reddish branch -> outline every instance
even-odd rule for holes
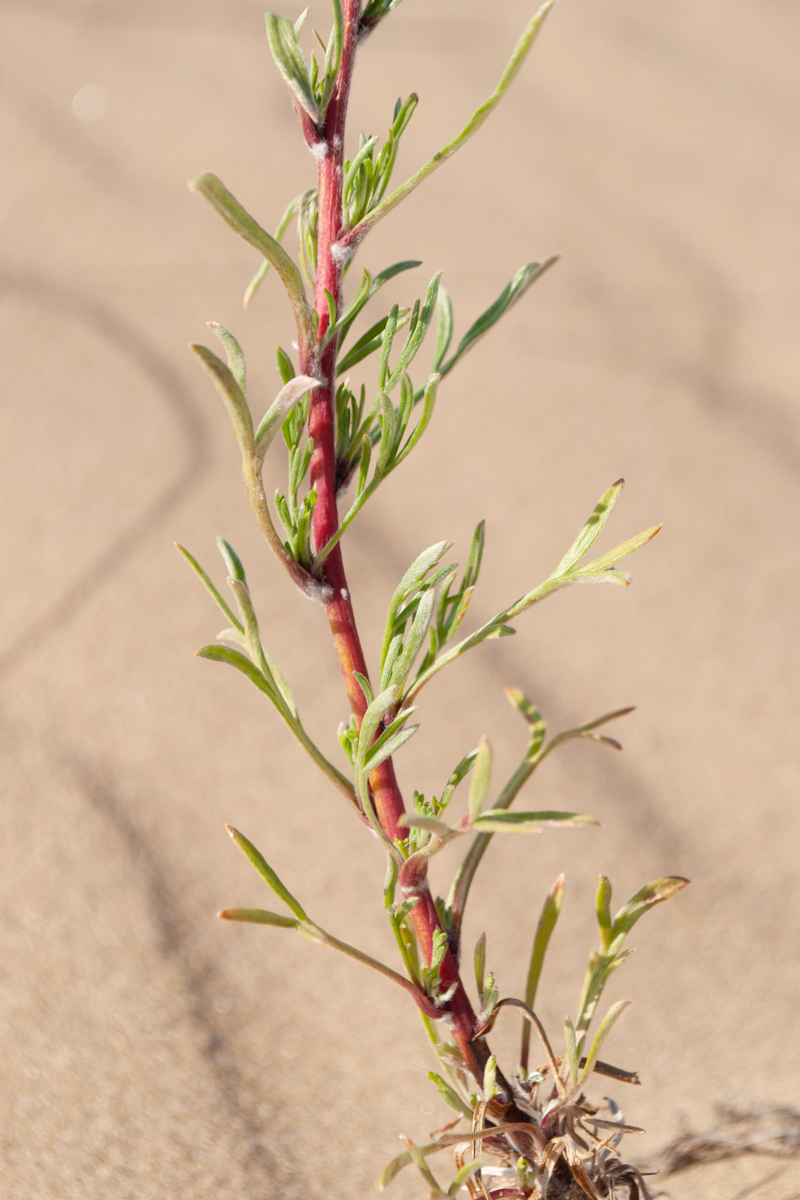
[[[303,120],[304,135],[319,163],[318,201],[319,211],[315,308],[319,317],[318,336],[321,341],[329,326],[328,292],[340,310],[343,263],[331,251],[343,231],[344,140],[347,105],[360,25],[360,0],[344,0],[345,27],[342,60],[336,87],[321,129]],[[325,383],[310,395],[309,432],[314,447],[311,462],[311,481],[318,491],[313,519],[314,544],[321,548],[339,528],[336,492],[335,369],[337,339],[333,338],[322,353],[317,371]],[[323,579],[332,592],[325,605],[351,708],[359,725],[367,706],[354,672],[368,676],[342,560],[341,547],[337,543],[322,567]],[[448,950],[440,968],[441,991],[446,992],[454,983],[457,988],[442,1010],[451,1016],[453,1036],[466,1065],[480,1083],[489,1052],[484,1041],[472,1042],[477,1019],[462,983],[454,957]],[[387,760],[370,775],[370,786],[380,824],[391,840],[408,835],[398,822],[405,809],[391,760]],[[435,932],[442,927],[425,877],[413,889],[420,899],[410,915],[423,955],[430,965]],[[308,374],[313,364],[309,353],[300,370]]]

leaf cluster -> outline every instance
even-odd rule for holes
[[[272,13],[266,13],[267,38],[273,59],[289,90],[294,102],[317,126],[322,124],[334,92],[342,57],[344,30],[344,17],[341,0],[332,0],[333,26],[327,44],[315,33],[323,54],[321,63],[313,54],[308,65],[298,40],[308,13],[307,8],[294,24],[288,18]]]

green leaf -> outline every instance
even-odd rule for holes
[[[319,108],[319,120],[323,119],[333,93],[341,64],[344,38],[344,17],[341,0],[332,0],[333,16],[333,26],[326,48],[323,77],[323,85]]]
[[[397,731],[401,729],[411,715],[416,711],[414,707],[402,709],[397,715],[389,724],[384,726],[378,737],[374,740],[370,748],[369,754],[370,758],[374,752],[380,749],[394,736]]]
[[[629,1005],[631,1001],[619,1001],[611,1007],[603,1021],[596,1035],[589,1055],[577,1081],[576,1090],[583,1086],[594,1068],[601,1049],[616,1021],[624,1009]]]
[[[547,811],[539,812],[523,812],[489,809],[475,817],[473,821],[474,828],[479,832],[512,832],[539,833],[543,827],[577,827],[589,825],[600,825],[597,821],[586,815],[564,812]]]
[[[408,1166],[412,1161],[411,1154],[406,1150],[391,1160],[384,1169],[377,1183],[378,1190],[384,1190],[404,1167]],[[419,1147],[420,1154],[429,1156],[445,1148],[446,1144],[435,1141]]]
[[[306,7],[300,15],[293,27],[295,38],[298,39],[308,17],[308,7]]]
[[[402,272],[421,266],[421,260],[405,260],[390,266],[371,278],[366,294],[362,293],[363,280],[353,300],[339,320],[337,330],[341,344],[361,310],[384,284]],[[382,333],[388,318],[384,317],[369,329],[346,356],[337,364],[337,372],[342,373],[348,370],[380,345]],[[366,351],[357,357],[352,357],[358,346]],[[369,273],[365,271],[363,275],[369,279]]]
[[[484,983],[486,956],[486,936],[485,932],[481,934],[476,943],[474,953],[474,961],[476,980],[478,995],[482,997],[484,990]]]
[[[300,904],[285,886],[263,856],[247,838],[232,826],[225,826],[228,832],[235,843],[248,859],[276,895],[281,899],[300,921],[308,921],[307,915]]]
[[[440,380],[440,375],[431,375],[428,380],[423,391],[422,413],[413,431],[397,455],[393,466],[399,465],[413,450],[428,427],[434,411]]]
[[[357,483],[357,496],[361,496],[366,486],[367,482],[371,458],[372,444],[370,438],[365,434],[362,439],[362,445],[359,466],[359,471]]]
[[[366,331],[337,363],[337,375],[343,375],[382,345],[384,332],[389,319],[388,316],[382,318]]]
[[[592,513],[568,551],[556,568],[552,575],[564,575],[583,558],[600,535],[620,496],[625,483],[624,479],[619,479],[601,497]]]
[[[246,369],[244,355],[240,345],[232,333],[216,322],[206,322],[222,343],[226,351],[229,367],[243,394],[246,395]]]
[[[364,762],[369,752],[370,747],[379,725],[387,711],[397,702],[397,689],[392,686],[383,691],[369,703],[363,718],[359,738],[359,759]]]
[[[393,665],[390,682],[401,690],[411,669],[429,629],[436,600],[434,589],[430,588],[421,595],[414,620],[406,637],[403,649]]]
[[[398,824],[403,828],[418,829],[432,834],[439,837],[444,837],[451,833],[451,828],[445,823],[431,816],[423,816],[406,813],[399,818]]]
[[[439,283],[442,272],[438,271],[434,276],[429,285],[424,302],[420,311],[417,323],[409,333],[406,343],[399,357],[394,369],[389,375],[385,386],[387,391],[391,391],[399,381],[402,374],[408,367],[415,357],[426,335],[435,312]]]
[[[651,540],[661,529],[662,525],[656,525],[635,536],[583,567],[578,571],[571,571],[573,578],[582,576],[589,577],[607,575],[613,573],[611,569],[619,562],[628,557]],[[618,579],[623,582],[629,582],[629,578],[622,573],[618,573]]]
[[[229,367],[210,350],[198,344],[191,344],[190,349],[195,354],[204,370],[211,378],[228,411],[237,441],[243,454],[252,453],[254,442],[253,420],[244,395]]]
[[[406,1148],[410,1156],[412,1161],[425,1181],[437,1196],[443,1192],[436,1180],[427,1164],[423,1150],[419,1148],[408,1138],[401,1136],[401,1140]]]
[[[525,761],[530,762],[537,756],[541,748],[546,732],[546,726],[540,712],[532,703],[519,689],[511,688],[506,688],[505,693],[510,702],[525,719],[530,727],[530,739]]]
[[[431,957],[430,970],[434,972],[438,970],[446,955],[448,948],[448,940],[445,932],[440,929],[435,929],[433,936],[433,947]]]
[[[498,1091],[496,1081],[497,1065],[495,1056],[493,1054],[488,1060],[484,1069],[483,1090],[484,1100],[490,1101]]]
[[[296,375],[294,367],[288,354],[279,346],[276,349],[276,368],[284,385],[288,384]]]
[[[310,82],[306,62],[298,43],[294,28],[290,19],[269,12],[265,16],[268,42],[274,60],[294,98],[315,123],[319,118],[319,110]]]
[[[564,875],[560,874],[549,891],[543,905],[533,942],[526,982],[525,1001],[528,1008],[533,1010],[546,952],[562,906],[565,883]],[[529,1021],[523,1021],[520,1062],[527,1071],[531,1027]]]
[[[322,386],[320,381],[304,375],[293,378],[285,384],[261,421],[255,435],[255,451],[258,462],[263,463],[266,452],[283,423],[286,417],[303,397],[313,389]]]
[[[390,266],[377,274],[374,278],[371,289],[371,295],[373,295],[387,282],[399,274],[422,265],[422,260],[404,260]]]
[[[596,897],[596,910],[599,929],[601,950],[607,951],[613,939],[610,909],[610,903],[612,892],[611,882],[602,873],[599,878],[599,882]]]
[[[492,753],[488,740],[484,737],[480,742],[474,768],[468,799],[468,813],[470,821],[476,826],[481,816],[481,809],[488,790],[491,775],[492,763]]]
[[[268,274],[271,264],[266,258],[248,285],[244,296],[243,307],[248,308],[259,288]],[[297,195],[288,205],[276,229],[274,239],[280,244],[290,222],[295,215],[300,204],[302,197]]]
[[[614,919],[611,933],[614,939],[629,932],[644,913],[657,904],[670,898],[686,886],[690,880],[682,877],[663,877],[643,887],[619,911]]]
[[[361,17],[361,26],[365,31],[369,31],[373,28],[400,3],[400,0],[370,0],[364,7]]]
[[[449,294],[444,287],[440,286],[437,298],[437,336],[431,368],[431,373],[439,373],[452,340],[453,326],[453,308]]]
[[[382,675],[390,646],[396,633],[395,620],[400,607],[414,591],[418,589],[428,574],[442,558],[453,543],[442,541],[428,548],[415,560],[404,574],[393,595],[390,602],[385,626],[380,659],[380,670]]]
[[[635,710],[630,706],[604,715],[573,729],[563,731],[553,737],[546,747],[542,757],[548,754],[558,745],[567,740],[578,738],[588,738],[605,743],[616,749],[622,749],[619,742],[607,736],[594,734],[593,730],[612,720],[618,719],[629,714]]]
[[[481,520],[476,527],[474,532],[465,566],[462,584],[462,590],[466,590],[474,586],[477,582],[479,577],[485,542],[485,520]]]
[[[553,256],[542,263],[534,262],[520,269],[492,305],[479,316],[461,340],[455,352],[448,360],[437,367],[443,377],[449,373],[465,353],[498,322],[503,315],[521,298],[531,285],[547,271],[557,260],[557,256]]]
[[[578,1061],[576,1032],[574,1026],[569,1016],[565,1017],[565,1039],[566,1053],[570,1076],[573,1087],[577,1085],[578,1077]]]
[[[288,917],[259,909],[239,909],[222,910],[218,915],[220,919],[242,922],[262,924],[278,927],[291,928],[298,928],[298,919]]]
[[[367,158],[371,158],[372,152],[380,138],[376,135],[364,140],[358,151],[347,168],[344,178],[342,189],[346,200],[363,161]],[[368,284],[366,292],[370,290]]]
[[[234,580],[239,581],[246,585],[246,577],[244,568],[238,556],[228,541],[219,535],[216,539],[216,543],[224,562],[229,575]]]
[[[255,665],[244,654],[230,647],[216,643],[213,643],[202,648],[196,652],[196,656],[205,659],[227,663],[244,675],[272,700],[276,704],[276,692],[271,683]]]
[[[388,315],[384,328],[381,340],[382,346],[378,370],[378,386],[381,391],[385,391],[389,372],[389,358],[393,344],[394,338],[397,332],[400,318],[400,311],[399,306],[395,304]]]
[[[209,577],[194,557],[181,545],[175,543],[176,547],[193,568],[214,600],[236,631],[240,634],[244,632],[244,627],[227,604]]]
[[[561,873],[551,888],[545,900],[535,934],[526,984],[525,1001],[529,1008],[533,1009],[546,951],[559,916],[563,900],[565,877]],[[526,1021],[526,1029],[530,1028]]]
[[[439,804],[440,813],[445,810],[458,786],[472,769],[478,756],[479,750],[475,749],[464,756],[452,773],[443,791]]]
[[[358,288],[352,300],[335,322],[330,326],[323,340],[323,347],[335,336],[341,334],[340,341],[368,300],[371,293],[372,277],[365,268],[362,274],[362,278]]]
[[[364,765],[366,770],[370,773],[385,760],[395,754],[414,734],[418,729],[420,725],[412,725],[398,732],[386,741],[381,740],[381,744],[369,753]]]
[[[222,218],[235,233],[261,253],[274,268],[284,284],[293,309],[301,343],[312,346],[314,337],[312,317],[299,269],[277,240],[264,230],[227,189],[220,179],[212,173],[206,172],[189,183],[190,190],[197,191]]]
[[[517,44],[506,66],[494,91],[486,101],[477,108],[459,134],[439,151],[407,181],[395,190],[342,238],[338,244],[342,249],[355,248],[368,232],[414,190],[424,180],[461,148],[486,120],[511,85],[555,0],[546,0],[527,26]]]
[[[428,1072],[427,1077],[437,1085],[442,1101],[462,1116],[471,1119],[472,1115],[472,1110],[458,1095],[450,1085],[439,1075],[435,1071]]]

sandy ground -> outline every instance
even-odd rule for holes
[[[255,590],[266,644],[292,681],[308,725],[331,754],[346,707],[321,608],[300,602],[250,524],[225,414],[184,348],[214,318],[235,329],[248,351],[252,395],[274,395],[273,346],[291,337],[279,290],[272,280],[246,314],[240,298],[256,262],[184,183],[213,168],[269,228],[313,174],[264,40],[262,6],[251,0],[3,0],[2,25],[3,596],[0,662],[2,805],[0,1196],[9,1200],[166,1200],[367,1197],[401,1130],[420,1141],[447,1117],[425,1073],[432,1065],[412,1007],[378,976],[279,931],[224,926],[213,918],[221,905],[264,903],[265,890],[222,831],[230,820],[257,841],[319,921],[382,957],[393,954],[380,906],[381,856],[245,681],[191,655],[218,630],[217,614],[171,546],[180,539],[222,580],[212,536],[223,531],[242,554]],[[489,542],[473,620],[484,618],[549,573],[601,492],[622,473],[629,483],[612,525],[617,541],[660,519],[665,531],[636,561],[633,589],[581,589],[555,598],[520,621],[518,637],[482,648],[432,685],[421,703],[425,724],[400,764],[404,786],[437,791],[461,754],[488,733],[503,771],[522,753],[524,732],[503,698],[503,685],[523,687],[558,729],[632,702],[638,711],[619,727],[625,754],[578,744],[543,767],[530,803],[592,811],[604,828],[494,844],[467,923],[470,942],[484,929],[502,992],[519,995],[538,906],[558,871],[567,871],[567,896],[540,1007],[555,1036],[575,1003],[590,943],[595,876],[607,872],[620,899],[664,872],[691,876],[693,886],[636,928],[636,954],[609,991],[634,1002],[614,1034],[613,1060],[640,1071],[644,1087],[616,1098],[648,1135],[633,1148],[643,1162],[680,1129],[708,1124],[718,1103],[798,1105],[798,617],[800,165],[799,9],[792,0],[562,1],[495,124],[379,229],[362,256],[372,269],[414,255],[426,263],[396,294],[407,300],[443,267],[461,333],[522,262],[560,250],[564,259],[448,382],[426,441],[353,526],[347,557],[358,614],[373,657],[388,594],[418,551],[445,536],[463,557],[474,522],[486,516]],[[350,127],[382,133],[397,94],[421,94],[398,171],[420,164],[488,92],[531,8],[520,0],[485,6],[474,0],[408,0],[363,50]],[[750,1157],[666,1179],[674,1200],[789,1200],[800,1195],[800,1162]],[[105,90],[107,113],[87,123],[73,113],[73,97],[89,84]],[[509,1017],[494,1043],[511,1061],[519,1032]],[[398,1200],[421,1194],[410,1176],[393,1185]]]

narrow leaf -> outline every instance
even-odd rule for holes
[[[400,731],[386,741],[381,743],[377,748],[369,753],[364,765],[366,770],[370,773],[379,765],[394,754],[412,737],[420,725],[412,725]]]
[[[486,956],[486,935],[484,931],[480,936],[476,942],[474,954],[474,961],[477,989],[479,997],[483,997]]]
[[[475,829],[481,832],[502,832],[506,831],[532,833],[539,833],[541,828],[558,826],[573,827],[600,824],[595,820],[587,815],[549,811],[541,812],[520,812],[489,809],[477,816],[473,821]]]
[[[533,942],[525,989],[525,1003],[529,1009],[534,1010],[538,986],[548,945],[559,916],[563,900],[565,879],[562,873],[556,880],[544,901]],[[520,1062],[525,1071],[528,1067],[528,1058],[530,1038],[530,1024],[526,1019],[523,1023]]]
[[[525,29],[510,58],[494,91],[486,101],[477,108],[459,134],[439,151],[407,181],[395,190],[363,219],[359,224],[341,239],[339,245],[344,248],[355,247],[375,224],[391,211],[424,180],[461,148],[486,120],[511,85],[555,0],[546,0]]]
[[[496,1057],[493,1054],[488,1060],[484,1069],[483,1088],[483,1096],[486,1101],[492,1100],[497,1091],[496,1079],[497,1069]]]
[[[454,1197],[465,1187],[469,1179],[480,1170],[483,1164],[481,1159],[475,1159],[468,1162],[458,1170],[451,1184],[447,1194]],[[471,1110],[468,1110],[468,1116],[472,1116]]]
[[[314,337],[312,317],[299,269],[277,240],[264,230],[227,189],[220,179],[208,171],[189,183],[190,190],[197,191],[225,221],[231,229],[262,254],[273,266],[284,284],[294,311],[300,340],[310,346]]]
[[[688,879],[681,877],[664,877],[640,889],[617,914],[613,922],[612,935],[615,940],[620,934],[627,934],[646,911],[669,898],[687,886]]]
[[[411,1154],[406,1150],[391,1160],[382,1173],[377,1183],[378,1190],[384,1190],[404,1167],[408,1166],[412,1161]],[[419,1147],[420,1153],[424,1155],[429,1156],[445,1148],[447,1144],[439,1141],[435,1141]]]
[[[422,1176],[435,1193],[441,1193],[442,1190],[436,1180],[427,1164],[424,1154],[411,1140],[401,1135],[401,1140],[406,1148],[414,1164]]]
[[[236,338],[226,329],[216,322],[208,321],[208,326],[212,329],[223,345],[226,351],[229,367],[243,394],[246,395],[246,366],[243,352]]]
[[[610,1009],[600,1026],[596,1035],[586,1062],[579,1076],[576,1087],[580,1088],[588,1078],[592,1071],[601,1049],[611,1030],[624,1009],[629,1005],[631,1001],[619,1001]]]
[[[489,786],[492,766],[492,754],[488,740],[484,737],[480,742],[471,783],[468,800],[468,813],[471,822],[476,825],[481,813],[481,809]]]
[[[220,535],[216,539],[216,543],[224,562],[229,575],[234,580],[240,582],[246,586],[246,578],[245,571],[240,559],[228,541]]]
[[[294,378],[285,384],[261,421],[255,435],[256,458],[259,463],[263,463],[265,454],[288,414],[301,399],[311,390],[321,386],[321,381],[302,375]]]
[[[436,343],[430,372],[438,373],[448,351],[452,337],[453,329],[453,308],[449,294],[445,288],[440,286],[437,299],[437,332]]]
[[[319,110],[312,90],[305,59],[299,46],[292,22],[287,18],[271,13],[265,14],[268,43],[274,60],[294,98],[315,122],[319,119]]]
[[[248,859],[269,886],[289,908],[300,921],[307,921],[308,917],[300,904],[288,890],[254,845],[242,834],[233,827],[228,825],[226,829],[235,843]]]
[[[175,543],[176,547],[193,568],[214,600],[236,631],[241,634],[245,631],[241,622],[234,614],[207,574],[193,556],[181,544]]]
[[[599,878],[599,882],[596,897],[596,910],[599,930],[601,950],[607,951],[613,939],[610,909],[610,903],[612,892],[612,887],[608,878],[601,874]]]
[[[399,818],[398,824],[402,827],[412,829],[419,829],[440,837],[444,837],[451,833],[451,827],[436,818],[429,816],[423,816],[406,813]]]
[[[220,661],[232,666],[249,679],[275,703],[276,699],[276,693],[270,682],[256,666],[241,652],[228,646],[214,643],[202,648],[196,652],[196,656],[213,661]]]
[[[531,958],[526,982],[525,1001],[529,1008],[534,1009],[538,985],[548,944],[558,919],[562,904],[566,877],[561,873],[556,880],[546,897],[539,920],[532,948]]]
[[[521,298],[531,285],[545,273],[557,260],[557,256],[553,256],[542,263],[531,263],[519,270],[492,305],[479,316],[461,340],[455,352],[441,367],[437,367],[443,376],[447,375],[468,350],[495,325],[506,312]]]
[[[616,547],[602,556],[572,574],[596,575],[607,572],[618,563],[628,557],[655,537],[663,526],[657,525],[646,530]]]
[[[266,258],[249,284],[244,295],[243,307],[247,309],[269,271],[271,264]],[[289,204],[283,214],[274,234],[275,240],[280,243],[289,224],[296,213],[302,198],[301,196],[296,196]]]
[[[432,617],[436,599],[434,588],[430,588],[421,595],[414,620],[406,638],[403,649],[396,660],[392,672],[391,683],[401,689],[410,671],[428,631]]]
[[[575,1028],[569,1016],[565,1018],[565,1042],[567,1059],[571,1080],[573,1087],[577,1085],[578,1077],[578,1059],[576,1033]]]
[[[620,496],[624,486],[624,479],[619,479],[602,496],[572,545],[554,571],[553,576],[565,574],[583,558],[600,535]]]
[[[546,726],[540,712],[532,703],[519,689],[511,688],[506,688],[505,693],[510,702],[520,713],[528,723],[530,727],[530,739],[525,761],[530,762],[538,753],[541,748],[546,732]]]
[[[472,1110],[458,1095],[450,1085],[439,1075],[436,1072],[430,1071],[427,1077],[436,1084],[443,1101],[456,1112],[468,1119],[472,1118]]]
[[[390,601],[384,632],[380,661],[380,670],[383,671],[389,649],[395,635],[395,618],[402,604],[420,585],[428,574],[441,559],[453,543],[442,541],[430,547],[417,557],[404,574]]]
[[[211,378],[227,409],[238,443],[243,454],[253,452],[253,420],[244,395],[229,367],[210,350],[198,344],[191,344],[190,348],[196,356],[204,370]]]
[[[359,757],[363,764],[367,756],[372,742],[379,725],[387,711],[395,704],[397,697],[397,689],[389,686],[370,702],[362,720],[361,728],[359,736]]]
[[[440,812],[446,808],[450,801],[454,792],[460,783],[472,769],[478,756],[479,751],[476,749],[466,754],[456,767],[449,778],[439,802]]]
[[[218,914],[219,918],[232,921],[262,924],[278,927],[291,928],[297,928],[299,922],[296,918],[292,918],[259,909],[239,909],[223,910]]]

